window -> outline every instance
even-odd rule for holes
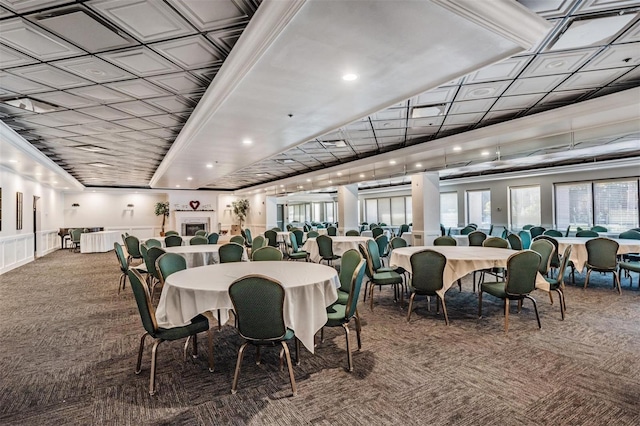
[[[391,207],[390,198],[382,198],[378,200],[378,223],[384,223],[389,225],[391,221]]]
[[[592,201],[591,182],[578,182],[580,183],[558,184],[555,185],[555,195],[556,227],[560,229],[571,226],[574,227],[589,227],[592,222],[593,212]]]
[[[377,204],[378,199],[365,199],[365,221],[368,223],[378,223]]]
[[[595,182],[593,187],[594,209],[594,225],[600,225],[605,227],[611,232],[623,232],[627,230],[638,226],[638,180],[626,180],[621,181]]]
[[[456,192],[451,192],[447,193],[440,193],[440,223],[447,228],[452,227],[456,227],[458,224],[458,201]]]
[[[334,203],[332,202],[327,202],[326,204],[325,202],[326,214],[326,220],[329,222],[335,223],[334,214]]]
[[[405,197],[392,197],[391,200],[391,221],[389,224],[393,226],[399,226],[405,223]]]
[[[481,228],[489,228],[491,221],[491,209],[490,190],[475,190],[466,192],[467,223],[475,223]]]
[[[510,225],[511,229],[522,229],[526,224],[537,225],[541,225],[541,212],[540,187],[536,184],[535,186],[509,187]]]
[[[410,196],[406,197],[405,198],[405,216],[406,218],[404,222],[405,224],[409,224],[413,222],[412,217],[412,199]]]

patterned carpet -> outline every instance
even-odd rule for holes
[[[326,329],[324,342],[313,355],[303,349],[301,366],[294,367],[299,395],[291,398],[287,373],[278,369],[277,351],[264,350],[262,365],[255,365],[251,347],[244,361],[237,395],[229,392],[240,339],[230,325],[215,333],[215,373],[208,373],[205,335],[200,340],[199,359],[182,361],[182,342],[165,342],[159,348],[156,397],[147,395],[150,346],[148,341],[141,375],[134,375],[137,349],[142,327],[130,286],[118,296],[117,291],[119,271],[114,253],[84,254],[59,251],[0,276],[0,417],[1,425],[134,424],[196,425],[201,424],[290,424],[529,425],[640,425],[640,293],[636,273],[632,290],[624,278],[622,297],[611,289],[611,275],[596,274],[587,291],[581,289],[585,276],[576,276],[576,285],[567,289],[568,318],[561,322],[557,296],[552,306],[547,295],[536,291],[543,329],[538,331],[532,307],[527,300],[520,315],[512,311],[509,334],[505,336],[501,303],[485,296],[484,318],[477,320],[477,296],[471,292],[471,282],[467,277],[461,294],[455,287],[446,294],[451,326],[419,299],[410,323],[405,322],[406,312],[393,302],[390,288],[376,293],[374,312],[362,305],[359,310],[363,319],[363,350],[354,354],[355,372],[347,373],[345,345],[342,329]]]

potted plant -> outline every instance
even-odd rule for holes
[[[244,221],[246,220],[247,213],[249,209],[249,201],[246,199],[241,199],[236,201],[232,202],[233,214],[238,218],[239,224],[240,229],[242,229]]]
[[[163,236],[165,235],[165,223],[166,219],[169,215],[170,212],[169,207],[169,203],[168,201],[166,202],[157,202],[155,205],[155,210],[154,212],[156,216],[162,216],[163,218],[162,222],[162,226],[160,235]]]

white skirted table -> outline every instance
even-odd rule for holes
[[[159,237],[154,237],[142,239],[140,239],[140,244],[144,243],[148,240],[153,239],[160,241],[161,245],[162,248],[166,247],[165,240],[166,236],[157,236]],[[193,237],[187,236],[179,236],[183,239],[182,243],[183,245],[188,244],[189,239]]]
[[[371,230],[365,230],[361,232],[361,236],[373,238],[373,231]],[[386,235],[389,240],[391,240],[391,239],[394,234],[389,230],[383,230],[383,235]]]
[[[358,236],[338,236],[334,237],[330,237],[333,241],[332,246],[334,254],[341,255],[350,249],[358,249],[359,244],[365,244],[369,240],[374,240],[370,237]],[[308,252],[312,261],[318,263],[321,259],[319,252],[318,246],[316,242],[316,238],[308,238],[301,249]]]
[[[223,244],[203,244],[201,245],[188,245],[169,247],[163,249],[168,253],[175,253],[184,257],[189,268],[219,263],[219,249]],[[242,259],[244,261],[248,261],[248,258],[246,248],[244,248]]]
[[[107,252],[114,249],[114,242],[122,243],[120,231],[100,231],[96,232],[82,233],[80,239],[80,249],[81,253]]]
[[[390,265],[402,267],[411,273],[411,264],[410,259],[412,254],[426,249],[430,249],[438,252],[444,255],[447,259],[443,277],[444,285],[442,290],[437,292],[444,297],[444,293],[459,279],[472,272],[495,267],[501,267],[506,268],[508,258],[512,255],[519,252],[515,250],[487,247],[453,246],[415,246],[411,247],[393,249],[390,260]],[[536,288],[549,292],[550,287],[549,283],[539,273],[536,280]]]
[[[577,271],[582,271],[587,261],[588,256],[586,246],[586,242],[593,238],[571,237],[558,237],[554,239],[558,241],[558,250],[561,256],[568,245],[572,245],[572,252],[570,258],[574,265]],[[618,242],[619,246],[617,254],[619,255],[631,253],[640,253],[640,240],[630,239],[612,239],[617,242]]]
[[[237,279],[250,274],[260,274],[279,281],[285,289],[284,316],[286,326],[294,331],[297,337],[310,352],[314,352],[314,335],[323,327],[327,320],[326,307],[337,301],[337,288],[341,285],[336,270],[328,266],[304,262],[265,261],[261,262],[240,262],[219,264],[184,270],[170,275],[165,282],[156,312],[159,327],[170,327],[188,324],[193,317],[204,312],[220,310],[221,324],[227,323],[229,316],[228,310],[234,308],[228,293],[229,286]]]

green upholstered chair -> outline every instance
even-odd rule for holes
[[[523,250],[523,243],[519,235],[517,234],[512,233],[508,234],[506,238],[509,243],[510,248],[514,250]]]
[[[171,235],[166,237],[165,238],[165,245],[166,247],[170,247],[181,246],[183,243],[183,238],[178,235]]]
[[[632,229],[624,232],[620,233],[618,237],[620,239],[631,239],[640,240],[640,232]],[[622,260],[625,262],[635,262],[640,261],[640,253],[628,253],[622,255]],[[628,277],[628,271],[626,271],[627,275]]]
[[[321,258],[320,262],[326,261],[329,266],[331,266],[332,262],[342,257],[333,253],[333,241],[330,236],[324,235],[319,235],[316,240],[318,247],[319,254]]]
[[[405,224],[402,224],[399,229],[398,236],[399,237],[401,237],[404,232],[409,232],[409,225]]]
[[[469,223],[467,226],[471,227],[476,230],[478,229],[478,225],[474,223]]]
[[[217,233],[212,233],[207,236],[208,244],[217,244],[219,239],[219,234]]]
[[[539,226],[535,226],[531,228],[530,227],[529,231],[532,239],[538,236],[543,234],[546,230],[544,227]]]
[[[346,305],[349,297],[349,293],[351,290],[351,281],[356,270],[361,261],[365,262],[364,264],[366,268],[366,262],[358,250],[352,249],[348,249],[343,255],[341,262],[341,267],[339,272],[340,286],[338,290],[338,298],[335,303]]]
[[[189,245],[206,245],[208,244],[208,240],[206,237],[202,236],[193,236],[189,241]]]
[[[450,236],[440,236],[436,238],[435,237],[433,244],[435,246],[457,246],[457,242],[456,239]]]
[[[378,247],[374,240],[368,240],[366,246],[361,244],[359,246],[360,252],[365,259],[367,265],[366,270],[366,274],[368,278],[365,284],[365,301],[366,297],[367,285],[370,289],[370,309],[373,310],[373,294],[376,284],[382,289],[382,286],[391,285],[394,290],[394,301],[397,301],[399,293],[402,304],[404,300],[402,288],[403,284],[403,277],[399,273],[387,268],[380,270],[375,267],[381,264],[375,264],[374,259],[378,257]]]
[[[379,226],[377,223],[372,223],[370,224],[369,225],[369,230],[374,230],[372,229],[376,227]]]
[[[312,230],[307,232],[307,238],[317,238],[320,234],[316,231],[315,231]]]
[[[569,236],[571,229],[571,225],[569,225],[566,230],[565,235],[564,233],[564,237],[569,237]]]
[[[267,245],[267,241],[264,236],[260,235],[258,235],[253,239],[252,244],[252,251],[258,249]]]
[[[501,238],[506,239],[507,239],[507,237],[510,233],[510,232],[506,227],[504,228],[503,229],[503,230],[501,234]]]
[[[384,231],[381,227],[375,227],[370,231],[372,232],[372,236],[374,239],[381,235],[383,235]]]
[[[588,285],[591,272],[593,271],[606,273],[607,272],[613,273],[613,284],[621,295],[621,288],[617,268],[618,270],[617,252],[620,244],[614,240],[601,237],[590,239],[586,242],[587,256],[587,260],[586,264],[587,270],[584,288],[586,289]]]
[[[242,257],[244,252],[244,246],[234,242],[230,242],[221,246],[218,251],[219,255],[220,263],[238,262],[242,261]]]
[[[412,276],[409,287],[411,292],[407,317],[407,321],[410,321],[415,295],[426,296],[437,296],[439,304],[437,304],[437,312],[440,304],[442,307],[446,325],[449,325],[449,322],[444,297],[437,293],[444,285],[443,278],[444,270],[447,260],[443,254],[428,249],[412,254],[410,259],[412,271]],[[429,297],[426,302],[430,304]]]
[[[305,251],[300,249],[298,244],[297,237],[294,233],[290,231],[289,236],[291,244],[291,250],[288,254],[288,260],[295,260],[304,259],[307,263],[309,260],[309,253]]]
[[[245,246],[251,249],[253,241],[252,234],[249,228],[244,229]]]
[[[487,236],[484,232],[480,231],[472,231],[471,233],[467,234],[468,236],[469,246],[482,246],[482,244],[487,237]]]
[[[534,242],[540,239],[544,239],[550,242],[554,245],[554,251],[551,257],[549,266],[552,270],[560,267],[559,245],[558,240],[551,236],[543,234],[538,236],[534,238]]]
[[[596,231],[586,230],[582,230],[577,232],[576,233],[576,237],[583,238],[594,238],[599,237],[599,235]]]
[[[122,289],[126,288],[125,287],[128,269],[128,262],[125,255],[121,245],[116,241],[114,244],[114,250],[116,254],[121,272],[121,275],[119,279],[118,290],[118,295]]]
[[[165,232],[165,237],[172,236],[172,235],[179,236],[179,234],[178,232],[174,230],[170,230],[170,231]]]
[[[559,231],[554,229],[549,229],[551,230],[547,230],[542,234],[548,236],[555,238],[558,237],[563,237],[563,233]]]
[[[355,266],[349,265],[348,270],[343,274],[341,270],[341,288],[338,292],[346,293],[347,297],[344,303],[340,303],[340,295],[338,301],[327,308],[327,322],[324,327],[343,327],[345,332],[347,359],[347,371],[353,372],[353,360],[350,348],[349,335],[349,324],[351,319],[355,319],[358,350],[361,350],[361,324],[357,309],[357,305],[364,275],[366,267],[366,262],[356,250],[351,249],[343,255],[342,264],[342,268],[344,268],[348,253],[352,251],[353,255],[349,254],[349,263],[353,263],[352,260],[360,259]],[[343,282],[343,275],[346,283]]]
[[[273,227],[272,230],[276,232],[282,232],[282,229],[279,227]]]
[[[608,228],[604,227],[604,226],[597,225],[592,227],[591,226],[591,231],[598,232],[608,232]]]
[[[176,272],[187,269],[187,265],[186,261],[184,257],[176,253],[165,253],[157,258],[156,263],[156,270],[158,271],[160,279],[162,285],[164,285],[166,278],[170,275]]]
[[[499,237],[488,237],[482,244],[483,247],[488,247],[504,249],[508,249],[509,245],[508,241]],[[480,282],[484,282],[485,275],[487,274],[492,275],[496,277],[496,281],[500,278],[505,279],[503,278],[504,272],[504,268],[500,267],[495,267],[487,269],[481,271]],[[475,284],[473,290],[475,293]],[[474,273],[475,276],[475,270]]]
[[[130,265],[135,260],[142,262],[144,261],[142,254],[140,250],[140,243],[138,238],[134,236],[130,235],[125,238],[125,242],[128,254],[128,261]]]
[[[269,246],[265,246],[267,247],[262,247],[256,250],[252,250],[252,261],[279,261],[283,260],[283,253],[277,248]]]
[[[561,313],[561,317],[563,321],[565,317],[566,307],[566,297],[564,293],[564,277],[566,269],[568,266],[571,253],[572,249],[572,245],[568,245],[565,249],[562,258],[558,271],[557,278],[545,277],[546,281],[549,282],[551,291],[555,291],[558,293],[560,305]],[[550,294],[550,298],[552,305],[553,303],[552,292]]]
[[[533,241],[531,245],[530,250],[537,252],[541,258],[538,271],[541,275],[545,276],[548,274],[552,257],[555,250],[555,247],[552,242],[544,239],[538,239]]]
[[[130,269],[128,274],[131,285],[136,301],[145,332],[141,337],[137,363],[135,373],[140,374],[145,340],[147,336],[151,336],[155,340],[151,354],[151,365],[149,389],[150,395],[154,395],[156,391],[155,384],[155,378],[157,351],[159,345],[164,341],[171,341],[193,337],[193,356],[197,358],[197,333],[203,332],[207,332],[208,338],[209,369],[212,373],[214,369],[213,358],[213,338],[207,318],[203,315],[199,315],[192,319],[190,324],[184,326],[169,328],[160,328],[157,323],[155,312],[147,286],[143,284],[143,279],[138,271]],[[189,339],[186,340],[184,351],[185,360],[188,346]]]
[[[160,273],[157,269],[157,265],[156,262],[159,257],[166,253],[165,250],[159,247],[152,247],[147,249],[147,253],[145,259],[145,264],[147,269],[148,275],[148,282],[151,289],[150,296],[152,301],[157,286],[162,287],[163,282],[160,278]]]
[[[525,230],[529,230],[535,226],[531,224],[526,224],[528,225],[524,225],[522,229]]]
[[[447,234],[446,229],[443,224],[438,225],[440,226],[440,230],[441,234],[440,236],[445,236]]]
[[[360,236],[360,232],[357,230],[348,230],[347,232],[346,230],[345,236]]]
[[[155,247],[162,247],[162,243],[159,240],[151,238],[146,240],[145,243],[148,248]]]
[[[536,301],[530,294],[535,288],[535,283],[541,258],[539,254],[531,250],[524,250],[510,256],[507,262],[506,282],[488,283],[482,283],[480,287],[479,296],[479,305],[478,316],[482,319],[482,296],[485,292],[493,296],[504,300],[505,324],[505,332],[508,332],[509,324],[509,301],[514,300],[521,301],[525,299],[532,300],[539,329],[541,326]]]
[[[483,241],[482,246],[485,247],[501,248],[505,249],[509,248],[509,244],[508,241],[502,238],[498,237],[489,237]]]
[[[398,248],[407,247],[408,244],[406,240],[402,238],[398,237],[393,237],[390,242],[391,250]]]
[[[197,230],[194,235],[197,236],[201,236],[206,238],[207,236],[207,232],[204,230]]]
[[[235,235],[230,238],[230,242],[240,244],[238,245],[244,246],[245,244],[245,238],[240,235]]]
[[[327,229],[327,235],[332,236],[337,236],[337,228],[334,226],[329,226]]]
[[[378,235],[380,236],[375,237],[375,241],[378,247],[378,250],[381,262],[382,262],[382,266],[384,266],[384,259],[389,257],[389,241],[388,237],[384,234]]]
[[[621,275],[624,270],[625,276],[629,278],[629,285],[631,289],[633,283],[631,272],[640,273],[640,262],[636,261],[620,261],[619,264],[619,270]],[[640,289],[640,283],[639,286]],[[640,276],[639,279],[640,281]]]
[[[528,231],[524,230],[521,230],[523,231],[519,231],[518,236],[520,237],[522,244],[522,249],[525,250],[529,249],[529,248],[531,244],[531,235]]]
[[[121,234],[122,242],[122,244],[126,246],[126,242],[125,240],[126,236],[123,232],[123,234]],[[69,230],[69,238],[71,238],[71,231],[73,230]]]
[[[265,231],[264,235],[268,242],[268,245],[272,247],[278,247],[277,234],[277,232],[273,230],[269,230]]]
[[[295,230],[291,231],[295,236],[296,242],[298,247],[302,247],[302,246],[304,242],[304,231],[300,229],[293,229]]]
[[[82,230],[83,229],[77,228],[69,231],[70,238],[72,245],[72,249],[75,253],[80,251],[80,247]]]
[[[231,392],[236,393],[244,352],[248,344],[256,345],[257,354],[257,363],[259,363],[259,347],[264,346],[281,346],[280,359],[282,363],[282,355],[284,351],[289,372],[289,376],[293,395],[296,396],[296,386],[292,364],[287,341],[295,338],[294,331],[286,327],[284,317],[284,304],[285,290],[279,282],[264,276],[256,275],[248,275],[233,282],[229,288],[229,295],[233,304],[238,332],[245,341],[239,349]],[[296,362],[298,361],[299,351],[299,342],[296,338]]]
[[[466,226],[460,230],[460,235],[468,235],[473,232],[476,231],[476,228],[470,226]]]

